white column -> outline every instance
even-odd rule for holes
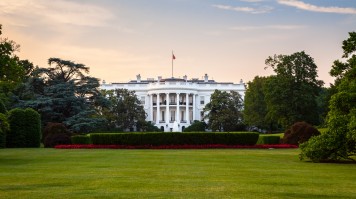
[[[166,114],[165,119],[167,121],[165,121],[167,125],[169,122],[169,112],[170,114],[169,109],[169,93],[166,93]]]
[[[185,98],[186,104],[186,115],[185,119],[188,125],[189,123],[189,95],[190,94],[186,93],[186,100]]]
[[[176,120],[174,120],[178,123],[180,123],[180,117],[179,119],[180,115],[179,110],[180,112],[179,105],[179,97],[180,93],[176,93],[177,97],[176,95],[176,101],[177,105],[176,108],[177,106],[176,111]]]
[[[150,121],[153,122],[154,122],[153,119],[153,94],[151,94],[149,95],[149,99],[150,113]]]
[[[157,107],[156,120],[156,124],[159,124],[160,118],[160,93],[155,94],[157,95],[157,102],[156,103]]]
[[[192,118],[193,121],[196,120],[195,115],[196,105],[196,101],[195,94],[193,94],[193,107],[192,111],[193,119]]]

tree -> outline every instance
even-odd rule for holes
[[[335,77],[336,77],[335,84],[337,91],[331,97],[327,119],[328,132],[321,135],[310,140],[301,146],[302,152],[300,155],[301,159],[308,158],[316,162],[330,160],[351,159],[351,156],[356,155],[356,54],[356,32],[350,32],[348,39],[343,41],[342,49],[344,53],[342,57],[347,59],[345,63],[339,60],[334,61],[330,74]]]
[[[103,114],[104,114],[108,122],[108,127],[111,131],[113,129],[124,130],[128,130],[133,131],[134,128],[142,127],[146,126],[145,120],[146,114],[137,96],[134,91],[130,91],[126,89],[117,89],[115,90],[103,91],[108,98],[111,104],[110,104],[109,108],[103,110]]]
[[[186,128],[185,127],[184,132],[205,132],[205,130],[207,126],[207,124],[203,121],[194,120],[192,124]]]
[[[37,68],[33,73],[33,77],[28,79],[24,93],[18,106],[33,108],[41,113],[44,126],[49,122],[62,123],[67,125],[69,129],[75,132],[86,133],[92,131],[102,124],[105,120],[100,114],[102,107],[106,105],[107,99],[103,96],[99,90],[99,79],[84,75],[89,72],[89,68],[82,64],[77,64],[71,61],[59,59],[60,58],[50,58],[48,61],[50,68]]]
[[[215,90],[211,97],[211,101],[204,107],[204,111],[207,112],[205,119],[208,119],[208,127],[214,131],[235,131],[242,122],[242,99],[238,92],[231,91],[230,93],[223,91]]]
[[[10,124],[9,126],[8,120],[6,115],[2,113],[0,113],[0,148],[5,148],[6,144],[6,135],[10,129]]]
[[[262,77],[256,76],[253,80],[252,82],[248,82],[248,86],[245,93],[244,106],[244,111],[243,109],[245,123],[249,125],[250,126],[256,126],[256,127],[265,129],[271,126],[271,122],[267,120],[267,105],[265,99],[265,93],[264,91],[266,83],[268,79],[268,77]]]
[[[20,46],[13,41],[8,39],[9,38],[4,38],[0,37],[0,97],[6,104],[10,104],[10,96],[12,96],[14,91],[28,76],[34,68],[33,64],[27,60],[22,60],[14,53],[20,50]],[[0,23],[0,36],[2,27]]]
[[[303,51],[302,52],[298,52],[291,55],[274,55],[274,57],[268,57],[265,62],[267,66],[271,67],[275,71],[276,75],[270,77],[267,82],[265,88],[265,96],[267,107],[267,117],[276,121],[283,126],[287,127],[296,122],[301,121],[305,121],[311,124],[318,124],[319,120],[318,112],[318,108],[316,100],[321,88],[323,82],[317,79],[317,67],[314,62],[313,58],[308,55]]]

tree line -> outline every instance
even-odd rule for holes
[[[312,57],[303,51],[294,53],[290,55],[276,55],[268,57],[265,61],[266,67],[272,69],[275,74],[267,77],[256,77],[248,84],[244,100],[237,92],[216,91],[211,95],[211,100],[204,109],[205,113],[204,119],[208,119],[207,128],[216,131],[233,131],[246,125],[268,130],[285,129],[297,121],[304,121],[314,125],[324,125],[328,127],[329,132],[312,138],[310,142],[300,145],[303,151],[301,157],[312,158],[310,154],[314,154],[316,146],[321,149],[317,160],[332,158],[347,158],[356,153],[356,97],[356,68],[356,32],[351,32],[348,39],[343,42],[343,61],[336,60],[333,64],[330,74],[336,78],[335,83],[329,88],[325,88],[322,81],[318,80],[317,67]],[[126,90],[104,91],[99,89],[99,79],[89,76],[89,68],[83,64],[57,58],[48,58],[48,67],[36,67],[28,60],[22,60],[15,54],[21,47],[9,38],[0,37],[0,100],[5,104],[3,108],[9,110],[16,108],[31,108],[37,111],[40,115],[43,127],[50,123],[62,123],[73,133],[86,133],[94,131],[114,131],[135,130],[152,131],[159,130],[150,123],[145,121],[146,114],[134,92]],[[325,148],[327,143],[333,143],[333,147]],[[2,28],[0,24],[0,36],[2,35]],[[0,114],[0,119],[4,120],[4,116]],[[2,130],[6,129],[3,124]]]
[[[31,108],[40,113],[43,128],[49,123],[63,123],[72,133],[86,133],[98,130],[103,131],[123,131],[129,129],[157,131],[157,129],[151,124],[145,121],[146,115],[144,110],[134,92],[122,89],[113,91],[103,91],[99,89],[100,84],[99,79],[89,76],[89,67],[69,60],[65,60],[58,58],[48,58],[48,67],[42,67],[34,66],[29,60],[22,60],[15,54],[21,47],[13,41],[6,38],[0,37],[0,100],[4,103],[6,109],[10,110],[16,108]],[[0,36],[2,28],[0,24]]]

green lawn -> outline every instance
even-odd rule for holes
[[[334,164],[328,163],[318,164],[298,161],[299,149],[241,150],[242,149],[208,150],[74,150],[42,149],[0,149],[0,198],[141,198],[280,198],[356,198],[356,164]]]

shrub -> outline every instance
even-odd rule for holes
[[[90,137],[93,144],[104,145],[152,145],[156,146],[161,145],[195,145],[214,144],[237,145],[253,145],[257,142],[259,135],[258,133],[249,132],[243,133],[232,133],[220,132],[216,133],[208,132],[204,132],[200,133],[107,133],[103,134],[97,133],[90,134]]]
[[[6,137],[6,146],[10,148],[21,147],[40,147],[41,127],[41,122],[39,113],[32,109],[31,108],[23,109],[16,108],[9,111],[8,114],[8,121],[10,125],[10,130]]]
[[[70,133],[67,129],[64,124],[60,123],[48,123],[45,128],[44,131],[44,142],[43,142],[45,147],[53,147],[59,144],[70,144],[71,142]]]
[[[325,133],[318,136],[313,137],[306,142],[300,145],[301,153],[299,156],[300,160],[303,160],[307,158],[313,161],[314,162],[318,162],[330,160],[339,160],[343,158],[343,156],[346,160],[347,154],[343,153],[342,152],[342,151],[346,151],[347,146],[343,144],[345,139],[342,135],[327,133]]]
[[[184,132],[204,132],[207,126],[207,124],[206,123],[201,121],[195,120],[190,126],[184,129]]]
[[[258,140],[257,143],[258,144],[280,144],[280,136],[278,135],[260,135]]]
[[[5,148],[6,146],[6,134],[9,130],[9,123],[8,123],[6,115],[5,115],[1,113],[0,114],[0,148]]]
[[[137,131],[150,132],[161,132],[161,129],[157,127],[152,123],[149,121],[138,121],[137,124],[136,129],[137,127]]]
[[[320,133],[316,128],[305,122],[298,122],[294,124],[284,133],[283,143],[287,144],[300,145],[298,144],[308,141],[312,136],[316,136],[321,134]]]
[[[74,144],[91,144],[91,141],[89,136],[87,135],[75,135],[71,137],[71,143]]]

